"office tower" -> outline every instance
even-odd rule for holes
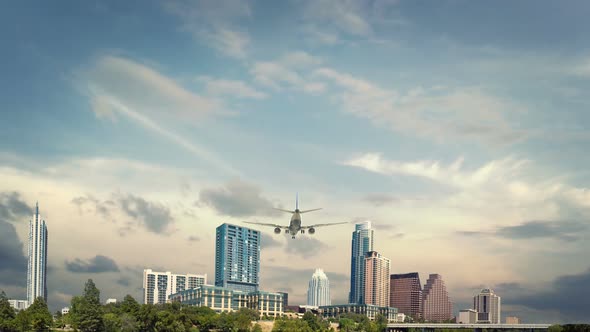
[[[452,318],[452,304],[449,298],[444,282],[439,274],[430,274],[423,292],[423,316],[426,321],[433,322],[439,322],[449,320]]]
[[[322,269],[316,269],[309,282],[309,286],[307,296],[307,305],[316,307],[323,306],[331,305],[330,291],[330,287],[328,278]]]
[[[27,283],[27,297],[28,305],[31,305],[37,297],[43,297],[46,302],[47,300],[47,287],[46,282],[48,233],[45,220],[42,219],[39,213],[39,207],[37,202],[35,210],[35,213],[32,220],[30,220],[28,247],[28,260]]]
[[[282,295],[283,301],[283,310],[286,310],[287,307],[289,302],[288,297],[288,293],[286,292],[278,292],[276,293]]]
[[[364,276],[365,272],[365,258],[367,252],[373,251],[373,243],[374,231],[371,227],[371,221],[366,221],[355,225],[355,230],[352,234],[351,266],[351,275],[349,299],[349,303],[361,304],[365,303],[364,297],[365,293],[365,280]]]
[[[166,272],[156,272],[150,269],[144,269],[143,276],[143,281],[144,299],[143,303],[148,304],[166,303],[170,295],[184,290],[197,288],[207,283],[207,275],[188,274],[184,275],[180,274],[175,274],[168,271]]]
[[[216,228],[215,279],[215,286],[244,291],[249,292],[257,291],[259,284],[260,258],[260,235],[259,231],[225,223]]]
[[[402,274],[392,274],[390,277],[390,306],[398,309],[398,313],[402,313],[415,319],[418,319],[422,317],[422,287],[419,276],[417,272]]]
[[[365,264],[365,304],[369,304],[384,307],[389,306],[390,286],[389,277],[390,279],[390,260],[384,257],[376,251],[371,251],[366,253]]]
[[[478,313],[478,323],[484,323],[501,324],[501,298],[495,294],[492,289],[483,289],[479,294],[474,297],[474,308]]]

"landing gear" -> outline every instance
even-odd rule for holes
[[[306,231],[302,229],[301,232],[301,234],[304,234],[305,232]]]

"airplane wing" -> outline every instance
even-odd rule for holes
[[[300,211],[300,214],[311,212],[320,210],[323,208],[315,208],[317,209],[313,209]]]
[[[274,227],[277,227],[283,229],[288,229],[288,226],[281,225],[269,223],[264,223],[254,222],[242,221],[245,223],[259,225]]]
[[[340,223],[336,223],[318,224],[305,226],[301,226],[302,229],[315,228],[319,227],[328,226],[344,224],[348,224],[350,222],[338,222]]]

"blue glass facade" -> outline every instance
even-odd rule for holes
[[[364,222],[355,225],[355,230],[352,235],[351,266],[351,275],[349,299],[349,303],[358,304],[365,304],[364,294],[365,296],[365,257],[366,253],[373,250],[373,236],[374,232],[370,222]]]
[[[259,284],[260,258],[260,232],[249,228],[229,224],[225,223],[216,228],[216,234],[215,286],[248,292],[253,292],[258,290]]]

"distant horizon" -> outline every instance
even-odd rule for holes
[[[391,260],[391,273],[442,274],[456,311],[472,306],[473,295],[488,286],[502,297],[502,312],[526,322],[588,322],[590,229],[589,114],[590,58],[590,2],[579,0],[566,2],[537,1],[505,2],[381,0],[362,1],[340,0],[235,1],[231,0],[108,1],[95,2],[37,3],[16,1],[0,9],[0,35],[4,42],[0,62],[0,210],[0,288],[13,298],[26,299],[28,224],[37,200],[49,231],[47,301],[53,311],[69,304],[71,297],[82,292],[85,280],[92,278],[105,299],[130,294],[140,300],[143,267],[214,275],[215,227],[226,222],[242,226],[242,221],[287,224],[290,217],[273,208],[292,209],[297,196],[300,209],[324,208],[302,216],[302,224],[349,223],[291,237],[261,226],[260,287],[289,293],[290,301],[305,303],[308,282],[315,268],[322,268],[330,280],[332,303],[347,303],[350,286],[351,235],[355,221],[371,220],[375,229],[374,249]]]

